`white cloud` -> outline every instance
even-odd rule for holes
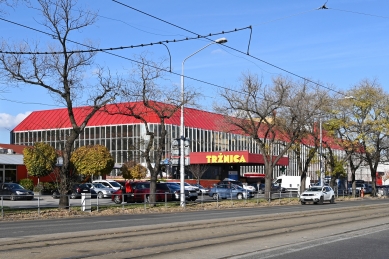
[[[0,128],[4,128],[10,130],[12,129],[28,116],[31,112],[29,111],[25,113],[20,113],[15,116],[8,114],[4,113],[0,113]]]

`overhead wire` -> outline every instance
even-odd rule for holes
[[[250,26],[242,28],[236,28],[232,30],[219,32],[215,33],[209,33],[206,35],[199,35],[196,37],[186,37],[182,39],[165,40],[154,42],[149,43],[145,43],[134,45],[116,47],[104,48],[96,48],[88,47],[91,49],[85,50],[70,50],[65,52],[71,54],[78,53],[99,52],[119,50],[134,48],[151,46],[160,44],[169,43],[174,43],[186,41],[191,40],[195,40],[212,36],[227,34],[247,29],[250,29]],[[38,55],[57,54],[63,54],[63,51],[42,52],[20,51],[4,51],[0,49],[0,54],[14,54],[29,55],[34,54]],[[54,38],[58,37],[56,35],[49,33],[27,26],[1,18],[0,19],[1,20],[20,26],[39,32],[43,33]],[[74,43],[77,43],[73,41],[67,40]]]
[[[223,47],[228,48],[237,52],[248,56],[252,58],[268,65],[289,74],[318,86],[341,95],[345,95],[344,93],[323,85],[319,83],[302,76],[283,68],[264,60],[254,56],[232,47],[225,44],[223,44]],[[193,34],[198,35],[198,33],[192,31],[175,24],[172,23],[150,14],[133,7],[123,3],[116,0],[111,0],[114,2],[128,8],[136,11],[153,18],[185,31]],[[212,41],[212,39],[204,38],[210,41]],[[320,9],[324,9],[326,8],[322,8],[326,5],[322,5],[324,6]],[[309,10],[312,11],[314,10]]]
[[[153,68],[158,69],[162,71],[168,72],[176,75],[181,76],[181,74],[162,68],[153,66],[148,64],[145,64],[139,61],[133,59],[109,52],[110,49],[107,50],[95,48],[96,47],[91,46],[81,43],[68,39],[66,40],[69,41],[69,42],[95,50],[101,52],[133,62],[140,64],[146,65]],[[185,78],[205,84],[238,93],[242,93],[242,92],[215,84],[199,79],[184,75]],[[20,26],[34,31],[39,32],[52,37],[57,37],[53,34],[49,33],[22,24],[5,19],[0,17],[0,21],[1,20]],[[209,33],[208,36],[202,37],[200,36],[202,35],[196,35],[199,37],[195,39],[205,39],[210,40],[206,37],[209,37]],[[49,54],[49,52],[42,52],[42,54]],[[230,32],[236,32],[234,31],[239,29],[235,29]],[[5,54],[12,54],[11,52],[9,53],[2,53]],[[224,32],[220,32],[220,34],[226,33]],[[17,51],[13,53],[17,54]],[[28,54],[30,53],[26,53],[24,54]]]

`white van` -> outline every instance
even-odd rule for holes
[[[112,189],[118,190],[122,188],[123,186],[119,183],[113,180],[95,180],[91,183],[100,183],[109,188],[114,188]]]

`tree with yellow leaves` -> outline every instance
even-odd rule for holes
[[[98,175],[99,176],[106,175],[110,173],[114,166],[114,160],[106,147],[101,145],[95,145],[93,146],[83,146],[79,148],[73,152],[70,160],[73,164],[75,168],[77,173],[86,176]]]
[[[43,177],[49,175],[54,169],[57,160],[57,156],[56,152],[54,148],[48,144],[41,142],[35,142],[33,146],[27,147],[23,151],[23,161],[27,169],[29,175],[37,177]]]
[[[139,164],[134,161],[128,161],[122,165],[121,170],[123,178],[131,180],[136,179],[142,179],[146,177],[147,172],[147,168]]]

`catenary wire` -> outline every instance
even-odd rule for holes
[[[139,61],[126,57],[116,54],[110,52],[106,50],[100,50],[100,53],[101,52],[133,62],[140,64],[146,65],[153,68],[157,69],[174,74],[175,75],[182,76],[181,74],[165,69],[157,67],[147,64],[145,64]],[[185,78],[202,83],[213,86],[223,89],[242,94],[244,94],[240,91],[239,91],[225,87],[212,83],[200,79],[194,78],[183,74],[184,78]],[[45,34],[53,38],[53,34],[48,33],[31,27],[14,22],[4,19],[0,17],[0,21],[1,20],[32,30]],[[95,49],[98,50],[98,48],[81,43],[68,39],[66,40],[68,41],[91,49]],[[205,39],[210,40],[206,37],[202,38],[197,38],[200,39]],[[45,53],[49,55],[49,52]]]
[[[299,75],[295,73],[283,68],[266,61],[255,56],[254,56],[232,47],[225,44],[224,43],[223,47],[228,48],[237,52],[248,56],[254,59],[273,67],[282,71],[286,73],[309,82],[333,92],[337,93],[341,95],[345,95],[345,94],[341,92],[311,80],[305,77]],[[116,0],[111,0],[114,2],[131,9],[158,20],[185,31],[196,35],[200,35],[199,34],[187,29],[180,26],[167,21],[155,16],[140,10]],[[212,39],[204,38],[210,41],[212,41]]]
[[[206,35],[199,35],[196,37],[186,37],[182,39],[165,40],[149,43],[144,43],[135,45],[125,46],[106,48],[99,48],[89,47],[86,45],[82,45],[91,49],[86,50],[79,50],[67,51],[66,53],[72,54],[73,53],[101,52],[107,51],[120,50],[132,48],[151,46],[160,44],[169,43],[174,43],[191,40],[195,40],[212,36],[227,34],[247,29],[250,29],[250,26],[242,28],[236,28],[232,30],[219,32],[215,33],[209,33]],[[61,54],[65,53],[61,51],[47,52],[28,52],[8,51],[4,51],[0,50],[0,53],[5,54],[24,54],[29,55],[34,54],[38,55],[57,54]],[[57,38],[57,36],[53,34],[36,29],[32,27],[11,21],[0,17],[0,20],[10,23],[32,30],[48,35],[54,38]],[[79,43],[69,40],[68,41],[73,43],[80,44]]]

